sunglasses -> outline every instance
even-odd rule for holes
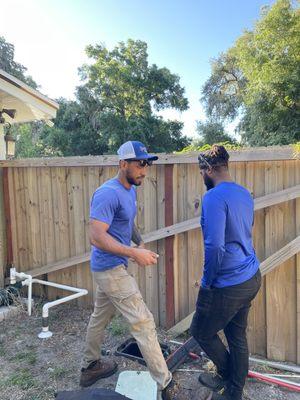
[[[153,160],[141,160],[131,159],[127,159],[124,161],[130,162],[134,162],[138,163],[138,166],[142,168],[143,168],[147,166],[151,166],[153,164]]]
[[[212,166],[200,153],[198,157],[199,167],[203,169],[204,168],[203,166],[203,162],[206,166],[205,168],[213,169],[212,168]]]

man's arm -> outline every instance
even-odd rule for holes
[[[140,233],[136,225],[137,224],[134,224],[132,233],[132,237],[131,239],[138,247],[142,246],[142,247],[144,246],[144,242],[143,241]]]
[[[202,287],[209,288],[217,275],[221,265],[225,251],[225,238],[226,216],[226,205],[224,201],[216,196],[209,195],[204,197],[202,209],[203,224],[204,250],[205,254],[203,278],[202,279]]]
[[[89,231],[90,243],[94,246],[100,249],[114,254],[132,258],[140,265],[143,266],[152,265],[157,263],[157,254],[149,250],[138,248],[134,248],[124,245],[120,243],[116,240],[107,232],[109,228],[109,224],[90,218],[90,227]]]

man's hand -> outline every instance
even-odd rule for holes
[[[141,248],[133,248],[132,251],[132,257],[131,257],[138,265],[143,266],[152,265],[157,264],[157,260],[158,256],[157,254],[149,250]]]

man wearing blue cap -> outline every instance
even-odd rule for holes
[[[133,259],[139,266],[143,267],[157,263],[157,254],[144,248],[141,237],[134,224],[134,220],[136,213],[136,193],[135,186],[140,186],[145,178],[148,166],[159,157],[148,154],[146,147],[139,141],[129,141],[120,146],[118,151],[119,161],[119,171],[116,177],[107,181],[95,191],[91,200],[90,219],[90,241],[92,246],[91,261],[91,270],[97,286],[95,305],[88,327],[80,382],[81,386],[90,386],[99,379],[107,377],[115,373],[118,365],[112,361],[105,361],[100,358],[100,351],[104,330],[117,310],[123,315],[129,324],[131,333],[136,340],[152,377],[158,383],[158,389],[163,391],[163,398],[167,398],[165,387],[169,389],[172,378],[162,354],[157,338],[153,317],[143,300],[135,279],[127,272],[128,258]],[[131,247],[131,240],[133,240],[137,247]]]

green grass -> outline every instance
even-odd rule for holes
[[[110,332],[113,336],[118,336],[123,335],[128,333],[129,329],[127,324],[119,317],[114,317],[111,322],[108,328]]]
[[[6,351],[4,346],[1,342],[0,345],[0,357],[4,357],[6,355]]]
[[[55,390],[53,389],[45,389],[39,388],[38,391],[38,393],[28,393],[27,392],[26,397],[22,398],[22,400],[53,400],[54,398]]]
[[[23,334],[23,332],[22,328],[18,327],[16,327],[15,329],[14,327],[14,331],[13,334],[15,339],[16,339],[20,338]]]
[[[38,386],[38,384],[34,378],[32,376],[29,370],[27,369],[21,369],[12,374],[11,377],[6,380],[5,383],[6,386],[16,386],[23,390],[27,390]]]
[[[17,361],[24,361],[29,364],[32,365],[34,365],[35,364],[37,360],[37,356],[35,352],[33,351],[26,351],[18,353],[12,358],[12,360]]]
[[[68,371],[63,367],[55,367],[51,372],[50,374],[52,378],[56,379],[64,377],[67,373]]]

